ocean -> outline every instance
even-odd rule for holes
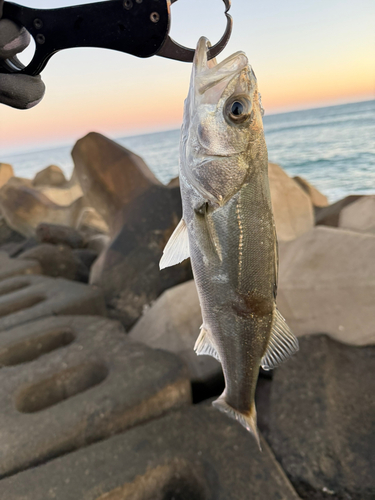
[[[350,194],[375,194],[375,100],[355,103],[264,116],[264,127],[270,161],[280,164],[290,176],[302,176],[315,186],[333,202]],[[179,140],[180,130],[168,131],[116,139],[119,143],[141,156],[160,180],[165,183],[178,175]],[[50,164],[60,165],[68,178],[72,174],[73,164],[70,154],[73,144],[62,147],[0,156],[0,161],[12,164],[17,176],[33,178],[36,173]]]

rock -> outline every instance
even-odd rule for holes
[[[55,165],[50,165],[52,166],[47,167],[38,173],[36,175],[32,182],[34,186],[38,186],[43,185],[60,187],[67,183],[65,176],[61,168]]]
[[[84,244],[84,239],[81,233],[73,228],[72,227],[53,224],[42,223],[37,226],[36,231],[36,236],[39,242],[43,243],[60,244],[66,245],[74,249],[83,248]]]
[[[194,382],[208,383],[213,379],[220,377],[222,372],[220,362],[209,356],[197,356],[193,349],[202,324],[201,310],[194,280],[192,280],[165,291],[144,314],[132,329],[129,335],[135,340],[140,341],[151,347],[167,350],[179,355],[185,362],[188,367],[190,379]]]
[[[144,307],[158,297],[164,290],[192,278],[190,261],[160,272],[159,263],[164,247],[182,215],[181,200],[179,188],[168,188],[158,181],[141,158],[99,134],[92,133],[76,143],[72,153],[75,164],[75,168],[85,196],[108,224],[111,243],[94,263],[91,271],[90,282],[99,285],[103,288],[111,317],[121,320],[126,328],[130,328],[141,315]]]
[[[32,238],[24,239],[19,243],[8,243],[0,247],[0,251],[2,251],[8,254],[8,256],[13,258],[18,256],[20,254],[32,248],[33,248],[39,244],[37,240],[35,238],[31,237]]]
[[[273,163],[269,163],[268,170],[272,204],[276,226],[277,236],[279,241],[288,241],[296,238],[312,228],[314,223],[314,219],[312,203],[310,198],[301,187],[288,176],[279,165]]]
[[[29,322],[33,320],[52,315],[58,316],[63,315],[107,315],[102,291],[97,287],[90,286],[60,278],[56,279],[45,276],[18,276],[0,281],[0,332]]]
[[[298,500],[298,496],[289,482],[266,443],[262,440],[263,452],[259,452],[254,440],[249,433],[237,423],[211,407],[198,406],[181,410],[112,438],[54,460],[47,464],[0,481],[0,496],[14,500],[44,500],[52,496],[57,499],[72,500],[113,500],[117,499],[142,500]]]
[[[368,233],[375,233],[375,196],[363,196],[363,197],[347,206],[343,208],[339,216],[339,227],[350,230]]]
[[[375,385],[373,371],[375,360],[375,347],[353,348],[336,342],[323,335],[300,338],[300,352],[276,370],[273,378],[270,401],[270,427],[266,437],[276,456],[301,498],[319,500],[331,498],[335,500],[371,500],[375,498],[375,477],[373,473],[375,438]]]
[[[9,227],[4,217],[0,216],[0,246],[11,243],[19,243],[23,241],[25,239],[23,235]]]
[[[6,221],[9,226],[26,237],[35,236],[35,229],[41,222],[66,225],[75,227],[82,211],[86,205],[82,197],[69,206],[65,207],[57,205],[49,200],[46,196],[34,189],[23,184],[15,185],[9,182],[0,189],[0,208]]]
[[[54,187],[42,185],[40,186],[35,186],[39,192],[43,193],[47,198],[58,205],[65,206],[69,205],[82,196],[83,193],[79,184],[71,184],[67,183],[61,187]]]
[[[97,258],[99,254],[95,251],[88,248],[84,248],[82,249],[77,249],[73,250],[73,254],[76,258],[80,260],[87,270],[89,270]]]
[[[374,263],[375,247],[375,236],[338,229],[319,226],[294,241],[280,245],[280,261],[278,294],[277,301],[279,309],[295,334],[302,335],[323,332],[342,342],[355,345],[363,345],[375,342],[374,315],[375,291],[375,267]]]
[[[110,228],[112,236],[122,227],[115,224],[119,210],[152,187],[156,186],[163,187],[145,163],[142,158],[107,138],[97,133],[90,133],[76,143],[72,151],[76,174],[78,178],[84,194],[91,206],[95,208]]]
[[[313,205],[317,207],[324,207],[329,205],[328,198],[319,191],[305,179],[298,176],[292,177],[297,183],[309,196],[311,200]]]
[[[89,249],[96,252],[98,255],[104,251],[108,246],[110,242],[111,241],[109,236],[108,235],[104,235],[98,234],[99,235],[94,235],[87,238],[87,242],[86,245],[87,249]]]
[[[317,225],[323,225],[327,226],[338,227],[340,214],[342,209],[348,205],[356,201],[362,197],[362,195],[350,195],[339,201],[333,204],[326,207],[315,207],[315,221]]]
[[[86,239],[92,236],[104,233],[106,236],[109,231],[108,226],[100,215],[91,207],[85,207],[80,214],[80,216],[77,223],[76,228],[85,235]]]
[[[0,477],[40,464],[52,458],[100,440],[190,403],[190,385],[185,368],[178,358],[166,352],[152,350],[127,338],[120,324],[100,317],[76,317],[49,317],[2,333],[0,337],[0,362],[3,366],[0,372]]]
[[[9,179],[13,177],[14,175],[13,167],[9,164],[3,163],[0,162],[0,187],[1,187],[7,183]]]
[[[178,175],[177,177],[176,177],[172,179],[171,180],[167,185],[168,187],[172,188],[176,187],[180,187],[180,183]]]
[[[24,260],[20,261],[16,259],[10,258],[6,252],[0,251],[0,281],[15,276],[40,274],[41,269],[40,265],[36,262],[32,260]]]
[[[81,259],[77,256],[75,254],[72,249],[64,245],[56,245],[44,243],[22,253],[18,257],[18,259],[36,260],[40,265],[42,274],[56,278],[59,277],[71,280],[81,281],[87,283],[89,276],[89,268],[85,266]]]

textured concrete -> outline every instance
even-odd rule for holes
[[[276,370],[271,385],[269,416],[269,427],[266,437],[279,461],[301,497],[310,500],[373,500],[375,496],[374,456],[375,442],[375,380],[374,376],[375,356],[375,347],[352,347],[335,342],[324,335],[300,338],[300,352]]]
[[[190,378],[195,382],[206,383],[222,373],[221,366],[219,362],[210,356],[197,356],[193,349],[202,324],[201,310],[194,280],[192,280],[165,291],[143,315],[130,332],[130,337],[146,344],[151,347],[164,349],[177,354],[183,358],[189,369]]]
[[[160,272],[159,263],[166,244],[182,216],[182,207],[179,187],[169,188],[160,183],[141,158],[107,138],[97,133],[91,133],[76,143],[72,152],[76,172],[81,184],[85,197],[100,214],[109,226],[111,241],[95,262],[91,270],[90,283],[102,286],[110,316],[120,320],[127,329],[131,328],[142,314],[144,308],[157,298],[164,290],[192,278],[191,268],[189,260]]]
[[[119,323],[100,317],[78,317],[46,318],[0,334],[0,362],[3,366],[0,373],[0,476],[9,475],[124,430],[190,402],[190,386],[185,367],[179,359],[170,353],[152,349],[130,340]]]
[[[279,241],[288,241],[296,238],[311,229],[314,223],[313,208],[311,200],[308,194],[291,178],[286,173],[278,164],[269,163],[268,167],[268,171],[270,186],[271,198],[274,215],[277,234]]]
[[[25,275],[32,275],[41,273],[41,267],[39,263],[33,260],[20,260],[14,259],[9,257],[7,253],[0,251],[0,281],[14,276]]]
[[[262,440],[263,452],[259,451],[254,439],[245,429],[213,408],[199,406],[169,415],[157,421],[138,427],[118,436],[53,461],[46,465],[20,474],[0,482],[0,498],[12,500],[46,500],[50,498],[59,500],[295,500],[299,498],[271,453],[266,443]]]
[[[305,179],[298,176],[292,177],[298,184],[309,196],[312,202],[315,207],[324,207],[329,205],[328,198],[312,185]]]
[[[0,284],[0,331],[14,327],[42,317],[53,315],[88,314],[106,315],[106,311],[102,291],[98,288],[62,279],[58,279],[42,276],[21,276],[3,280]]]
[[[335,227],[338,227],[339,223],[340,213],[345,207],[362,198],[362,195],[350,195],[333,204],[326,207],[315,207],[315,221],[317,225],[323,225]]]
[[[375,302],[375,236],[334,228],[319,226],[294,241],[280,244],[280,261],[278,294],[277,301],[279,309],[296,335],[325,333],[342,342],[355,345],[375,344],[374,306]]]
[[[367,233],[375,234],[375,196],[363,196],[363,197],[344,208],[342,210],[339,217],[339,227],[355,231]]]

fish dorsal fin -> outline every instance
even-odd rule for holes
[[[160,270],[178,264],[184,260],[190,257],[189,243],[188,236],[187,227],[183,218],[178,225],[175,229],[165,247],[163,253],[162,257],[159,264]]]
[[[269,370],[278,366],[299,350],[298,340],[289,328],[285,320],[279,311],[277,309],[274,317],[271,335],[266,352],[261,361],[261,367],[265,370]]]
[[[210,355],[216,359],[220,362],[219,356],[211,338],[212,337],[207,329],[202,324],[200,333],[195,344],[194,349],[197,355]]]

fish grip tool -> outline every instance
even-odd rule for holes
[[[10,2],[4,2],[2,18],[11,20],[26,29],[35,40],[36,48],[34,56],[27,66],[23,66],[17,58],[3,61],[0,67],[0,73],[21,73],[33,76],[40,73],[54,54],[64,49],[80,47],[92,47],[116,50],[143,58],[150,57],[154,55],[186,62],[193,62],[195,50],[180,45],[169,36],[171,15],[169,6],[177,0],[110,0],[100,2],[53,9],[34,9]],[[223,0],[226,8],[227,26],[224,34],[217,44],[210,48],[208,55],[209,59],[216,57],[225,47],[230,37],[232,28],[232,19],[228,12],[231,0]]]

